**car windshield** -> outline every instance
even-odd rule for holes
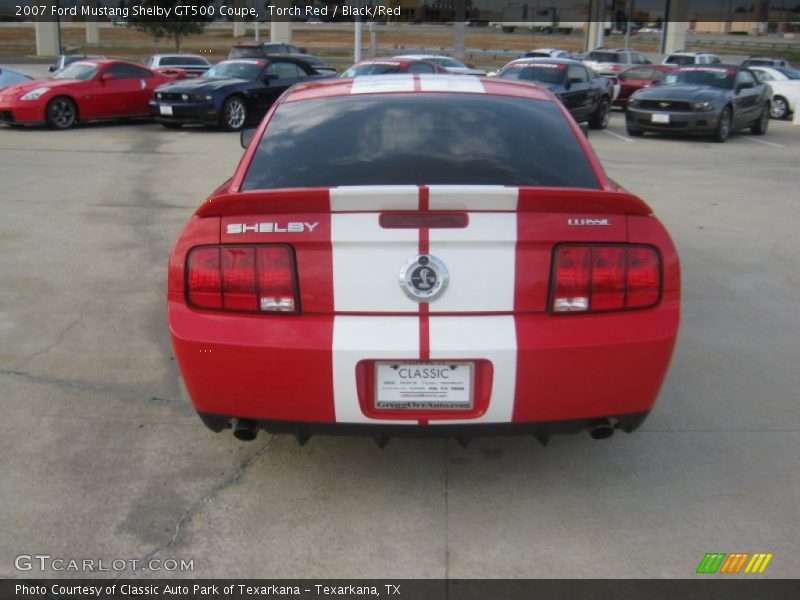
[[[220,63],[209,69],[204,76],[206,78],[236,78],[250,80],[256,79],[264,65],[264,61],[252,60],[237,60],[233,61],[228,61]]]
[[[612,52],[600,52],[594,51],[589,54],[587,58],[588,60],[598,62],[620,62],[620,57],[618,53]]]
[[[777,68],[776,66],[775,70],[785,75],[788,79],[795,80],[800,80],[800,71],[796,69],[788,68]]]
[[[598,180],[576,135],[555,102],[532,101],[528,98],[498,96],[482,94],[419,94],[353,95],[282,103],[271,119],[245,176],[242,190],[371,185],[410,185],[427,184],[541,186],[599,188]]]
[[[662,81],[662,85],[703,85],[726,89],[733,89],[736,77],[736,70],[724,68],[687,68],[666,75]]]
[[[405,72],[399,63],[368,63],[366,64],[352,66],[342,73],[341,77],[351,77],[371,75],[393,74]]]
[[[51,78],[56,79],[88,80],[94,77],[98,73],[98,68],[96,65],[87,63],[75,63],[67,67],[56,72]]]
[[[566,73],[566,65],[561,64],[539,63],[522,63],[524,64],[512,65],[502,70],[498,75],[499,78],[526,81],[534,81],[547,84],[552,84],[557,85],[563,83]]]

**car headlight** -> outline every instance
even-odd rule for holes
[[[163,96],[162,97],[162,93],[156,93],[156,99],[161,100]]]
[[[189,95],[187,94],[182,94],[181,99],[185,102],[189,100]]]
[[[196,94],[193,96],[193,100],[197,102],[209,102],[213,100],[213,97],[209,95],[203,94]]]
[[[630,97],[628,102],[628,106],[632,106],[634,107],[640,104],[640,100],[639,99],[634,97]]]
[[[21,100],[28,101],[34,100],[38,100],[42,95],[51,90],[47,87],[41,87],[30,91],[22,96],[21,95]]]
[[[716,109],[712,102],[703,101],[705,102],[695,102],[693,105],[694,110],[699,111],[710,111]]]

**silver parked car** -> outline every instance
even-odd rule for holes
[[[146,66],[154,70],[173,69],[182,69],[189,75],[198,76],[204,74],[212,65],[206,58],[200,55],[192,54],[158,54],[150,57],[147,61]]]
[[[448,56],[440,55],[414,54],[410,54],[393,57],[400,60],[418,60],[430,62],[437,64],[451,74],[485,76],[486,72],[482,70],[474,68],[461,62],[454,58]]]
[[[609,49],[601,48],[591,52],[584,58],[582,62],[600,75],[616,75],[621,71],[631,66],[638,64],[653,64],[644,55],[637,51],[622,48],[616,49]]]

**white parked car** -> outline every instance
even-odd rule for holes
[[[519,58],[548,58],[571,59],[572,57],[571,53],[565,50],[550,48],[536,48],[538,49],[533,49],[522,54]]]
[[[441,55],[411,54],[393,57],[400,60],[421,60],[431,62],[437,64],[452,74],[483,76],[487,74],[484,70],[476,69],[465,64],[452,57]]]
[[[750,66],[749,68],[760,82],[767,84],[773,90],[773,98],[771,108],[771,116],[776,119],[785,119],[797,109],[797,103],[800,96],[800,71],[795,69],[780,67],[772,67]]]
[[[722,61],[717,55],[709,53],[689,52],[673,52],[665,57],[661,64],[682,66],[693,65],[703,65],[720,64]]]
[[[206,58],[200,55],[192,54],[159,54],[149,57],[146,66],[154,70],[180,69],[185,71],[188,76],[199,76],[205,73],[212,65]]]

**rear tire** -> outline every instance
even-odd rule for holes
[[[49,127],[56,129],[67,129],[74,126],[77,122],[78,118],[78,111],[75,102],[66,96],[59,96],[49,101],[46,107],[46,121]]]
[[[717,127],[712,136],[712,141],[719,143],[724,143],[730,135],[732,126],[732,116],[730,107],[726,106],[723,110],[718,121]]]
[[[775,96],[771,105],[770,116],[776,119],[783,120],[787,119],[790,113],[788,101],[783,96]]]
[[[767,132],[770,116],[770,106],[768,102],[763,109],[761,114],[758,119],[751,127],[751,133],[755,135],[763,135]]]
[[[595,129],[605,129],[609,123],[610,115],[610,103],[608,98],[604,96],[601,100],[595,112],[591,117],[589,123],[590,128]]]
[[[227,131],[240,131],[247,124],[248,114],[247,107],[242,97],[238,96],[234,96],[227,99],[223,105],[220,117],[220,127]]]

